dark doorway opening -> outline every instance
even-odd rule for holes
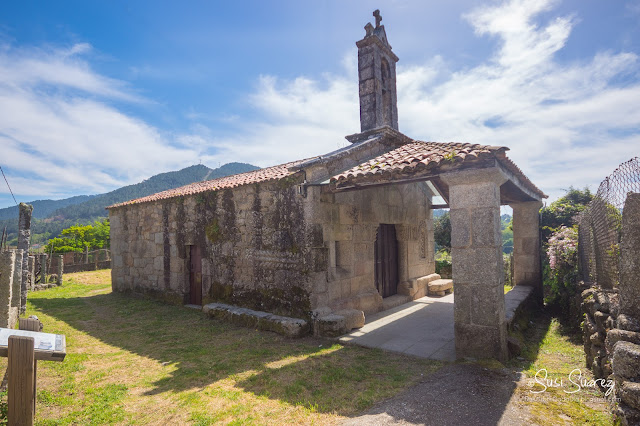
[[[396,236],[395,224],[380,224],[377,233],[375,244],[375,281],[376,287],[380,295],[384,298],[397,294],[398,276],[398,246]]]
[[[190,274],[189,281],[190,285],[189,292],[189,304],[196,305],[202,305],[202,258],[200,246],[191,245],[190,248]]]

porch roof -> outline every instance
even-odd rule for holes
[[[507,147],[453,142],[448,143],[413,141],[398,147],[331,177],[330,182],[331,190],[336,191],[360,188],[375,185],[379,185],[429,179],[433,181],[446,198],[447,188],[439,178],[439,174],[467,168],[479,168],[500,166],[508,172],[519,185],[523,189],[538,198],[544,198],[548,196],[531,182],[515,163],[506,156]],[[505,190],[514,189],[510,187]],[[508,194],[505,199],[509,199]]]

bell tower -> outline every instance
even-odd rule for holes
[[[366,33],[364,38],[356,43],[358,50],[358,66],[361,132],[385,126],[398,130],[397,96],[396,87],[396,63],[399,59],[393,52],[386,36],[384,26],[380,24],[382,18],[378,9],[373,12],[375,19],[375,27],[369,22],[364,28]]]

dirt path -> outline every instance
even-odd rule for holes
[[[363,414],[348,420],[343,424],[350,425],[385,425],[408,424],[441,425],[535,425],[525,406],[518,402],[519,398],[515,390],[518,385],[525,386],[518,373],[508,369],[493,370],[474,364],[452,364],[427,377],[424,381],[393,398],[377,404]]]

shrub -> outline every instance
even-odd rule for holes
[[[577,253],[578,235],[577,226],[569,227],[561,226],[557,231],[553,232],[548,240],[546,253],[548,260],[548,265],[545,265],[547,280],[547,287],[546,302],[550,304],[554,304],[562,307],[567,306],[570,298],[575,294],[576,284],[578,280],[578,264]]]

